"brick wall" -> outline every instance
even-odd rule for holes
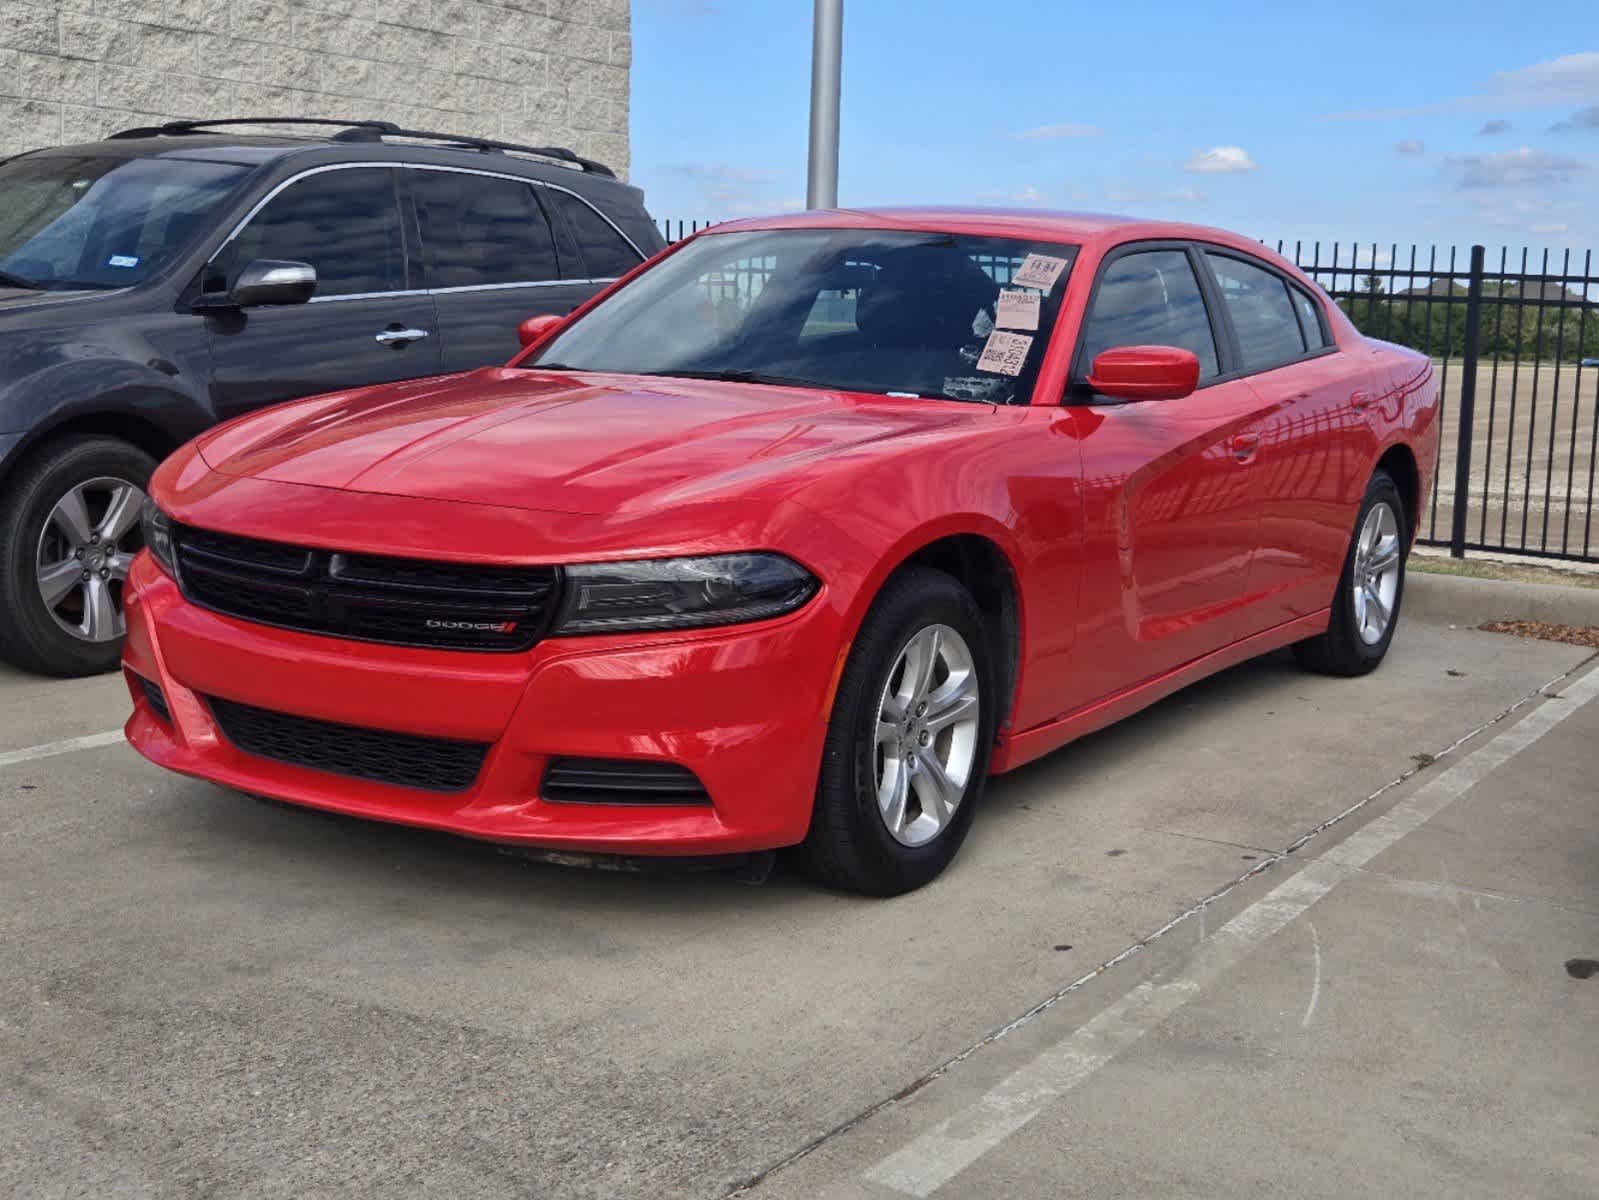
[[[252,115],[390,119],[412,128],[495,136],[524,143],[564,145],[626,172],[631,49],[629,0],[510,0],[497,4],[449,0],[0,0],[0,156],[40,146],[92,140],[120,128],[180,117]]]

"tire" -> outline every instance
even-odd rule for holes
[[[92,675],[116,669],[120,659],[122,638],[121,581],[134,554],[142,547],[137,510],[156,464],[150,456],[127,442],[103,436],[76,436],[45,445],[24,462],[0,494],[0,657],[27,671],[63,677]],[[42,592],[41,572],[53,564],[61,571],[62,598],[50,605]],[[52,519],[52,513],[75,492],[83,505],[83,523]],[[75,574],[72,560],[81,561],[92,577],[87,581]],[[75,560],[75,544],[84,550],[84,558]],[[85,538],[67,532],[75,524]],[[79,633],[68,630],[76,619]]]
[[[937,877],[955,856],[969,829],[986,780],[998,699],[982,617],[970,594],[948,573],[912,565],[892,576],[871,608],[850,651],[830,717],[810,829],[800,851],[812,875],[828,886],[875,896],[892,896],[919,888]],[[879,711],[885,703],[902,719],[884,727],[895,731],[891,741],[879,744]],[[928,687],[916,688],[912,674],[930,651],[934,665]],[[939,796],[958,796],[939,819]],[[887,788],[889,814],[879,807],[879,785]]]
[[[1295,644],[1293,650],[1300,664],[1310,670],[1334,676],[1353,677],[1371,672],[1383,661],[1397,628],[1404,592],[1406,563],[1410,546],[1408,518],[1400,490],[1387,471],[1377,470],[1369,481],[1339,579],[1326,634]],[[1381,606],[1373,610],[1371,600],[1357,597],[1357,576],[1367,580],[1371,576],[1361,574],[1391,558],[1392,579],[1387,619],[1378,634],[1375,622]],[[1381,571],[1375,585],[1361,588],[1368,595],[1380,598],[1390,594],[1387,571]],[[1375,554],[1362,543],[1376,523],[1383,553]]]

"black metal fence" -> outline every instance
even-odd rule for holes
[[[1442,436],[1436,486],[1420,524],[1420,540],[1460,556],[1471,550],[1571,561],[1599,562],[1599,525],[1594,506],[1599,458],[1599,285],[1590,251],[1583,254],[1499,250],[1491,256],[1481,245],[1463,253],[1453,248],[1278,242],[1275,247],[1321,285],[1364,333],[1415,348],[1433,358],[1440,385]],[[713,222],[668,220],[661,224],[668,241],[680,240]]]

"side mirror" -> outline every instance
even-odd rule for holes
[[[1105,350],[1094,359],[1088,384],[1095,392],[1108,397],[1127,400],[1174,400],[1189,396],[1198,386],[1200,367],[1198,358],[1192,351],[1170,346],[1127,346]]]
[[[527,347],[543,340],[566,322],[564,317],[551,314],[528,317],[520,323],[518,331],[521,345]]]
[[[251,262],[243,268],[229,293],[231,303],[241,308],[268,305],[284,305],[304,303],[312,297],[317,285],[316,270],[308,263],[260,259]]]

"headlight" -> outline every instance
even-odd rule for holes
[[[743,553],[717,556],[574,565],[564,568],[567,582],[564,602],[553,632],[558,635],[678,629],[742,623],[774,617],[795,610],[816,592],[818,581],[794,561],[773,553]]]
[[[141,525],[144,543],[158,564],[170,574],[176,575],[174,562],[175,556],[172,538],[172,524],[170,518],[158,508],[153,499],[146,496],[141,509]]]

